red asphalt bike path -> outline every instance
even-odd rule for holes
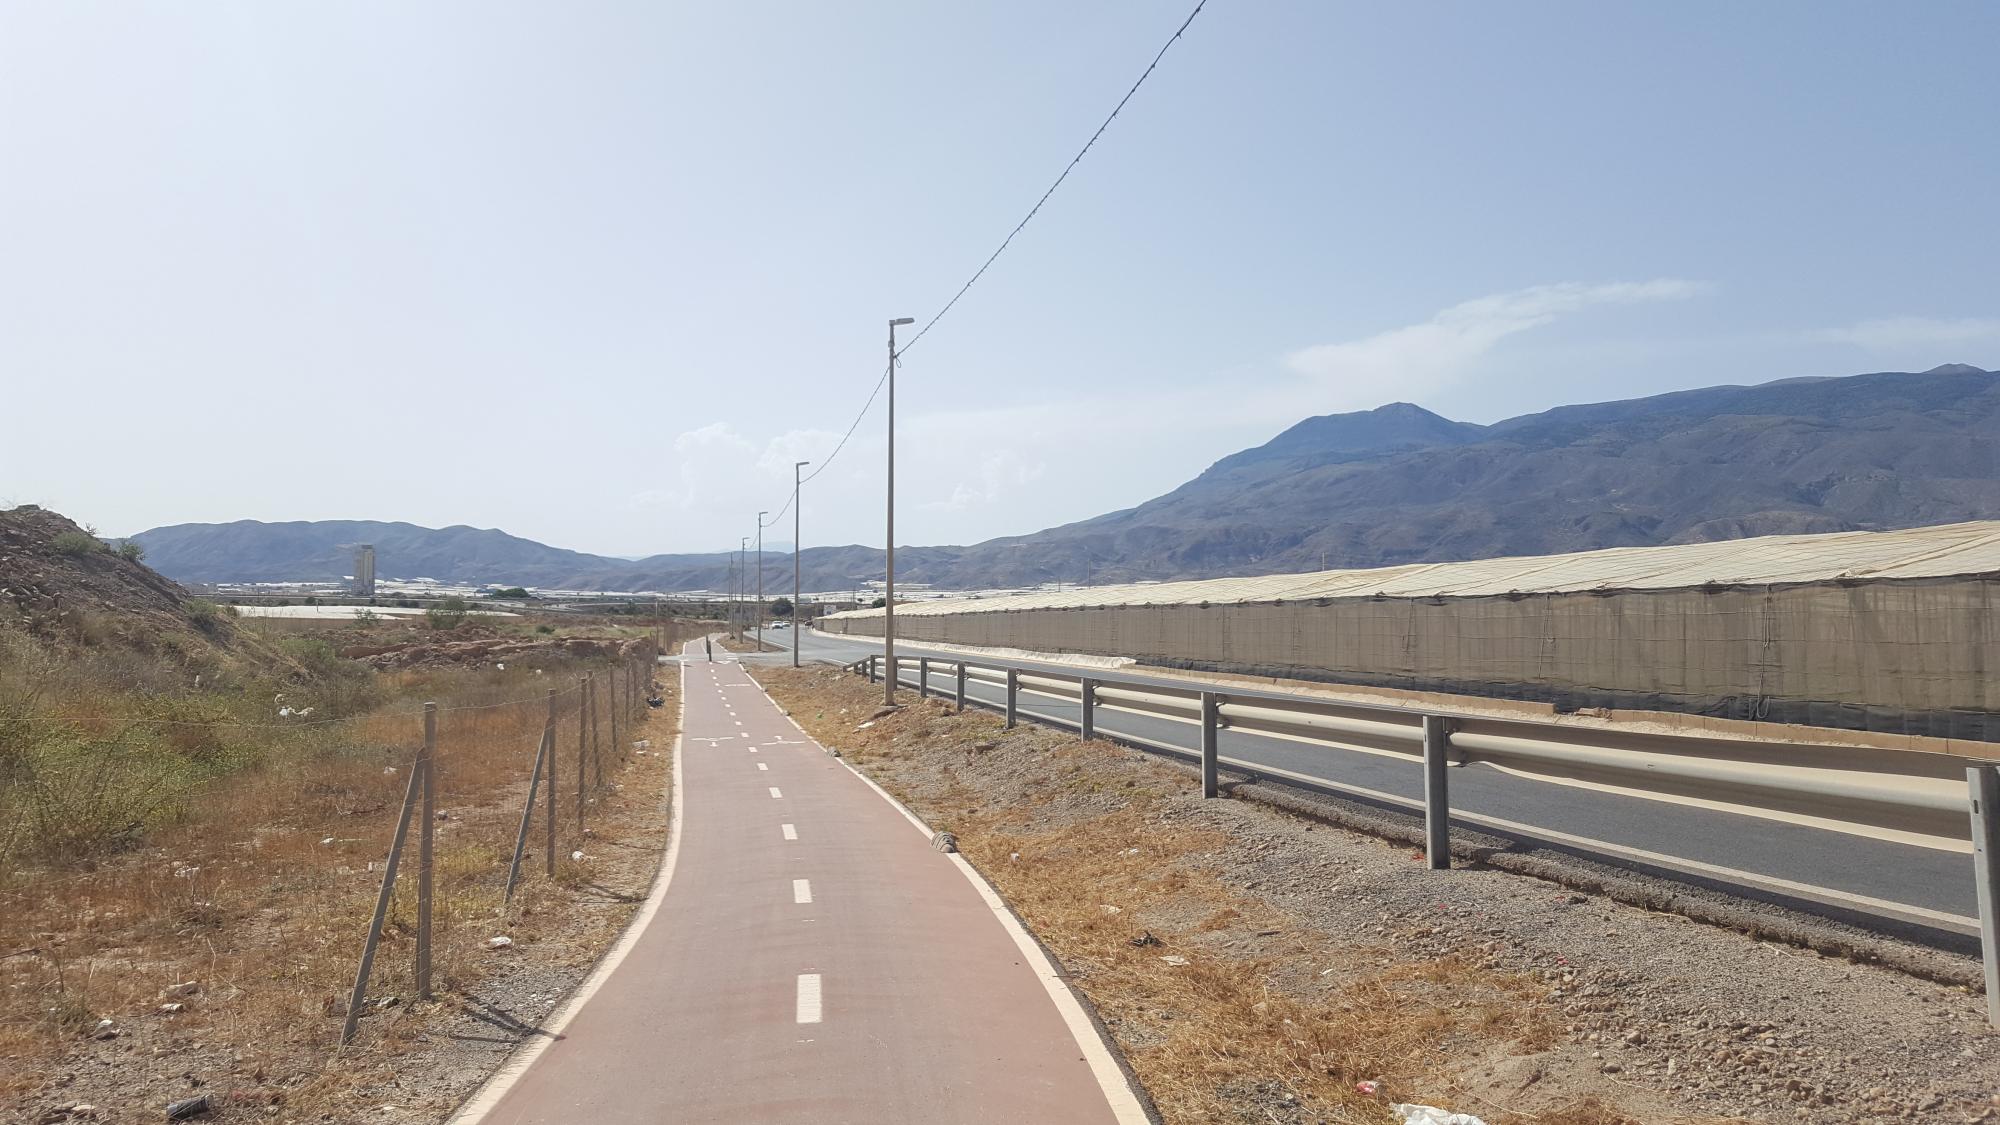
[[[682,732],[677,753],[677,834],[659,887],[619,948],[549,1026],[554,1032],[525,1049],[459,1113],[457,1125],[614,1125],[673,1122],[958,1123],[1138,1123],[1147,1119],[1108,1051],[1037,948],[959,857],[935,851],[907,813],[799,730],[729,653],[707,662],[697,640],[684,651]]]

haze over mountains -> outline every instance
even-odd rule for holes
[[[898,580],[967,589],[1089,579],[1101,582],[1283,572],[1737,538],[1762,534],[1898,528],[2000,516],[2000,374],[1954,363],[1919,374],[1887,373],[1708,388],[1623,401],[1562,407],[1485,426],[1456,422],[1407,403],[1304,420],[1262,445],[1224,458],[1178,489],[1130,509],[1026,535],[965,546],[898,548]],[[349,573],[353,543],[374,542],[382,576],[593,589],[718,590],[727,583],[728,554],[663,555],[632,561],[567,551],[491,530],[352,521],[271,524],[244,522],[163,526],[137,535],[152,566],[184,582],[330,580]],[[847,589],[881,577],[881,549],[846,546],[807,549],[800,557],[807,589]],[[766,550],[766,590],[790,589],[790,556]]]

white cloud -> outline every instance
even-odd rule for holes
[[[948,498],[922,503],[921,508],[943,511],[958,512],[995,503],[1021,486],[1031,483],[1045,475],[1046,464],[1042,461],[1029,462],[1010,449],[999,449],[988,452],[981,458],[975,480],[958,480]]]
[[[1912,316],[1899,316],[1864,320],[1848,326],[1808,333],[1808,338],[1817,342],[1849,344],[1873,351],[1890,351],[1946,345],[2000,342],[2000,318],[1939,318]]]
[[[1375,402],[1430,391],[1469,374],[1475,363],[1505,338],[1593,306],[1630,304],[1687,299],[1707,290],[1703,283],[1672,279],[1601,284],[1555,283],[1481,297],[1446,308],[1425,321],[1352,341],[1311,346],[1287,354],[1284,362],[1291,370],[1322,383],[1337,384],[1341,391],[1358,392],[1361,400]]]

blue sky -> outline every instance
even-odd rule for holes
[[[1186,14],[1189,2],[278,5],[0,3],[0,381],[12,423],[0,448],[0,501],[44,503],[117,534],[183,520],[373,518],[495,526],[564,546],[620,554],[730,546],[788,496],[793,459],[824,459],[880,374],[887,317],[932,315],[1023,214]],[[1215,0],[1009,254],[908,357],[899,380],[899,542],[971,542],[1134,505],[1305,416],[1405,399],[1467,421],[1700,385],[2000,361],[1996,219],[1999,7],[1985,3],[1349,4]],[[806,542],[881,542],[880,404],[838,461],[808,489]]]

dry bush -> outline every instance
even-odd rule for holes
[[[296,1107],[356,1080],[354,1068],[327,1071],[393,830],[422,738],[421,702],[438,702],[433,985],[445,996],[480,979],[479,943],[494,932],[524,793],[554,688],[562,792],[556,821],[564,852],[579,840],[574,785],[581,665],[548,671],[447,669],[354,676],[317,652],[301,652],[307,675],[293,682],[241,681],[233,690],[185,685],[172,696],[129,691],[111,663],[0,661],[0,958],[0,1094],[27,1095],[68,1054],[93,1045],[80,1035],[102,1018],[153,1019],[164,987],[194,979],[202,990],[174,1020],[174,1031],[237,1045],[246,1069]],[[416,897],[414,840],[391,903],[370,995],[412,998]],[[358,1068],[411,1035],[403,1016],[369,1016],[356,1057]],[[539,801],[523,900],[530,908],[544,889]],[[608,780],[622,757],[609,738],[608,692],[598,692],[598,717]],[[645,720],[644,705],[621,694],[620,736]],[[281,706],[314,707],[312,715],[280,719]]]
[[[1341,944],[1253,896],[1244,895],[1216,858],[1230,842],[1221,833],[1178,825],[1166,814],[1191,783],[1177,774],[1132,761],[1127,751],[1028,726],[1008,733],[990,713],[949,714],[948,705],[907,699],[903,710],[859,730],[879,699],[863,679],[819,669],[773,670],[765,683],[814,735],[842,752],[937,828],[954,832],[963,851],[1057,956],[1112,1029],[1137,1075],[1168,1122],[1263,1120],[1265,1110],[1295,1114],[1281,1120],[1390,1121],[1383,1102],[1359,1093],[1355,1083],[1373,1079],[1396,1091],[1434,1091],[1441,1101],[1475,1100],[1454,1078],[1456,1063],[1498,1049],[1523,1055],[1550,1047],[1560,1031],[1537,982],[1458,959],[1424,960],[1403,955],[1392,945]],[[1617,1123],[1616,1112],[1585,1107],[1553,1121]],[[1537,1120],[1488,1105],[1473,1106],[1491,1121]]]

